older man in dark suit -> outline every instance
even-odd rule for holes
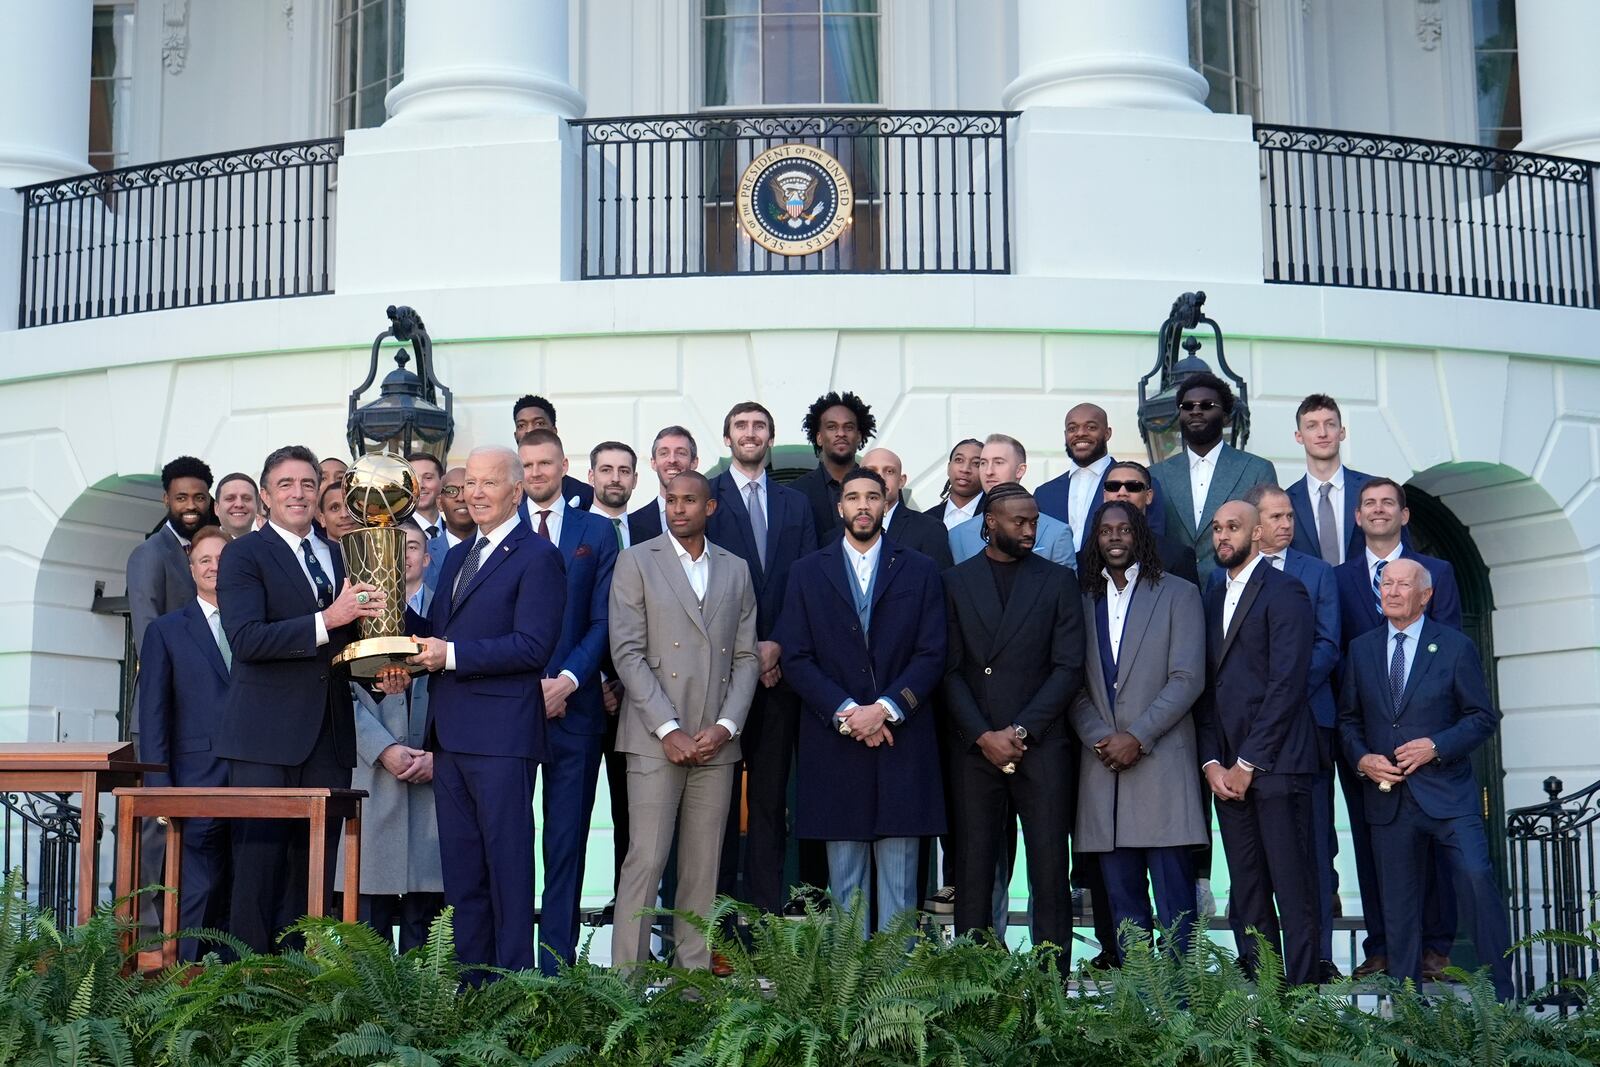
[[[1383,901],[1390,975],[1422,984],[1423,898],[1430,842],[1449,864],[1471,901],[1479,956],[1488,963],[1499,1000],[1512,996],[1508,922],[1491,857],[1470,755],[1497,730],[1499,714],[1493,705],[1473,642],[1462,634],[1425,616],[1432,589],[1430,572],[1415,560],[1399,559],[1387,567],[1380,588],[1386,624],[1352,641],[1341,695],[1340,732],[1346,755],[1363,779],[1364,815],[1384,862],[1377,869]]]
[[[229,769],[213,747],[230,680],[232,653],[221,625],[216,593],[218,565],[228,538],[219,527],[202,527],[193,535],[188,562],[197,593],[196,601],[156,619],[146,631],[138,678],[141,757],[146,762],[167,765],[167,771],[147,774],[146,786],[225,786]],[[215,819],[188,819],[184,825],[180,911],[181,928],[226,928],[229,905],[229,860],[228,823]],[[180,956],[187,961],[198,957],[195,939],[180,940]]]
[[[1242,963],[1253,970],[1257,961],[1252,927],[1274,945],[1281,939],[1286,978],[1297,985],[1317,980],[1320,942],[1311,794],[1321,755],[1306,689],[1314,637],[1312,614],[1305,586],[1266,563],[1257,548],[1260,526],[1256,509],[1240,500],[1219,506],[1213,521],[1213,542],[1218,565],[1226,571],[1226,584],[1212,587],[1205,600],[1211,691],[1198,716],[1199,753],[1207,783],[1217,800],[1216,811],[1231,879],[1229,917]]]
[[[876,865],[878,929],[918,903],[917,839],[946,829],[935,723],[925,706],[944,672],[946,626],[939,572],[930,558],[889,543],[882,535],[885,487],[878,474],[857,468],[841,480],[840,511],[847,529],[844,538],[794,564],[777,635],[783,647],[783,668],[802,700],[796,834],[827,843],[830,894],[837,906],[848,907],[859,893],[864,906],[871,896],[869,874]]]
[[[544,674],[559,641],[567,593],[561,552],[519,519],[522,468],[516,452],[491,445],[472,450],[466,466],[465,495],[477,525],[476,538],[452,548],[441,571],[427,621],[409,614],[424,647],[410,662],[431,672],[428,739],[435,756],[434,779],[446,902],[454,907],[458,957],[466,964],[526,970],[534,965],[534,829],[532,797],[538,765],[549,758],[545,719]]]
[[[262,495],[269,507],[269,523],[231,544],[220,559],[217,601],[233,657],[233,684],[229,687],[214,750],[229,762],[229,785],[239,787],[348,787],[357,752],[349,682],[332,665],[333,657],[357,636],[356,621],[382,612],[385,596],[372,586],[346,581],[339,550],[316,534],[311,524],[321,473],[315,455],[303,446],[286,446],[267,456],[261,478]],[[231,831],[234,870],[229,930],[259,953],[272,951],[278,932],[301,916],[307,896],[308,858],[306,841],[299,824],[275,820],[237,820]],[[336,820],[328,827],[325,893],[330,892],[341,825]]]

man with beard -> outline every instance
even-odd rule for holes
[[[1192,548],[1156,532],[1152,520],[1160,516],[1161,510],[1155,506],[1155,484],[1150,470],[1140,463],[1129,460],[1115,460],[1108,469],[1101,485],[1104,502],[1114,501],[1132,504],[1144,516],[1154,538],[1163,573],[1184,579],[1199,589],[1200,584],[1195,554]]]
[[[590,511],[612,524],[620,551],[632,546],[627,510],[627,505],[638,481],[636,452],[628,445],[617,441],[605,441],[591,449],[588,480],[596,495]]]
[[[960,934],[991,927],[991,897],[1006,835],[1014,833],[1010,811],[1020,816],[1026,848],[1033,917],[1032,941],[1070,948],[1073,927],[1065,842],[1070,834],[1077,779],[1078,742],[1066,715],[1069,703],[1082,684],[1084,657],[1082,607],[1072,572],[1033,553],[1039,512],[1032,495],[1013,481],[990,488],[985,507],[985,550],[945,573],[948,649],[943,692],[954,738],[950,784],[960,859],[955,878],[955,931]]]
[[[839,507],[842,478],[856,467],[856,457],[863,445],[875,435],[876,421],[869,406],[854,393],[830,391],[813,402],[803,420],[803,432],[819,458],[818,466],[793,482],[792,487],[805,495],[812,509],[814,526],[820,543],[830,531],[841,526]]]
[[[980,478],[986,493],[996,486],[1008,482],[1020,483],[1027,469],[1027,453],[1020,441],[1004,434],[994,433],[985,440],[980,457]],[[1076,556],[1072,534],[1066,524],[1048,515],[1041,514],[1037,526],[1035,551],[1040,555],[1070,568],[1076,568]],[[949,541],[955,562],[960,563],[982,553],[984,547],[983,532],[985,528],[983,515],[978,516],[950,530]]]
[[[131,552],[127,565],[127,586],[134,647],[142,647],[145,630],[155,618],[190,604],[197,595],[188,560],[190,540],[199,527],[214,522],[210,489],[214,478],[208,465],[192,456],[180,456],[165,465],[161,473],[166,520],[155,532]]]
[[[783,668],[803,702],[798,745],[797,836],[826,842],[830,896],[835,906],[850,908],[859,893],[864,915],[871,896],[869,873],[877,867],[877,928],[881,930],[918,903],[918,839],[946,829],[935,722],[925,706],[945,671],[946,629],[939,572],[931,559],[887,541],[881,534],[886,488],[878,474],[857,468],[841,478],[840,514],[845,521],[845,536],[793,565],[777,634],[783,647]]]
[[[1189,376],[1178,388],[1179,425],[1184,451],[1155,465],[1152,472],[1165,508],[1165,533],[1195,550],[1200,580],[1204,581],[1216,567],[1211,528],[1212,517],[1224,502],[1239,500],[1253,484],[1278,485],[1277,473],[1271,461],[1233,449],[1222,440],[1224,429],[1233,412],[1235,399],[1229,385],[1209,372]]]
[[[977,517],[982,502],[981,465],[982,442],[972,437],[958,442],[952,449],[947,460],[947,479],[940,503],[928,509],[925,513],[941,521],[949,531]]]
[[[407,458],[417,476],[417,490],[413,517],[424,534],[429,560],[424,575],[424,585],[430,590],[434,588],[445,555],[450,547],[445,540],[445,527],[440,493],[445,471],[440,459],[429,452],[413,451]]]
[[[520,444],[526,434],[535,430],[543,430],[553,433],[559,433],[556,423],[556,411],[552,402],[540,395],[525,395],[514,403],[514,429],[516,441]],[[561,496],[568,505],[586,511],[593,503],[593,489],[589,485],[565,474],[562,479]]]
[[[259,494],[255,480],[246,473],[234,472],[223,477],[216,485],[215,512],[220,526],[230,540],[236,539],[258,528],[262,521]]]
[[[1318,977],[1320,926],[1311,794],[1321,755],[1306,689],[1314,638],[1313,614],[1305,585],[1264,561],[1257,548],[1262,529],[1256,508],[1242,501],[1229,501],[1218,507],[1212,525],[1215,562],[1226,571],[1226,583],[1209,587],[1205,600],[1210,690],[1196,711],[1201,769],[1213,794],[1231,880],[1229,917],[1241,964],[1253,975],[1257,964],[1255,930],[1276,948],[1281,944],[1286,979],[1293,984],[1313,983]]]
[[[780,660],[782,649],[776,633],[785,606],[793,600],[784,596],[795,561],[817,550],[817,538],[811,509],[803,494],[773,481],[766,469],[773,442],[773,423],[770,411],[755,401],[735,404],[724,419],[724,443],[731,453],[730,468],[710,481],[717,506],[710,516],[706,536],[746,561],[758,604],[757,631],[760,678],[741,748],[746,776],[747,825],[743,871],[745,898],[762,910],[775,913],[785,908],[784,866],[788,831],[788,785],[800,715],[798,698],[785,680]],[[738,862],[738,779],[725,842],[719,892],[733,896]],[[825,860],[818,849],[801,849],[801,883],[818,887],[826,882]]]
[[[1150,931],[1152,888],[1160,923],[1175,930],[1178,949],[1187,951],[1195,917],[1194,847],[1206,840],[1209,831],[1201,803],[1193,707],[1206,686],[1202,600],[1193,584],[1165,575],[1153,537],[1140,512],[1130,504],[1109,500],[1097,511],[1095,534],[1086,547],[1080,581],[1086,625],[1087,684],[1072,706],[1071,720],[1081,741],[1074,850],[1091,859],[1104,881],[1111,941],[1101,943],[1120,960],[1117,932],[1124,921]]]
[[[658,495],[649,502],[628,515],[629,544],[637,544],[661,535],[667,528],[665,517],[665,501],[668,486],[678,474],[696,469],[698,462],[697,444],[692,434],[683,426],[671,425],[659,431],[652,444],[649,463],[657,477],[659,486]]]
[[[566,597],[560,637],[549,659],[542,685],[548,758],[544,761],[545,783],[543,791],[545,884],[540,923],[540,970],[554,975],[558,961],[574,961],[586,843],[595,795],[607,718],[602,707],[600,667],[608,648],[607,602],[618,552],[616,531],[604,517],[572,507],[564,497],[562,484],[568,465],[560,438],[548,430],[534,430],[524,434],[519,450],[523,473],[522,482],[534,534],[559,547],[565,567]]]
[[[1083,403],[1071,408],[1065,417],[1064,444],[1071,465],[1067,472],[1042,484],[1035,495],[1041,512],[1068,524],[1073,531],[1075,551],[1082,554],[1086,540],[1085,531],[1104,499],[1104,483],[1116,461],[1108,452],[1112,432],[1106,412],[1097,404]],[[1161,510],[1155,509],[1153,531],[1160,535]]]
[[[901,494],[907,481],[900,459],[896,453],[884,448],[874,448],[862,457],[861,468],[875,472],[884,480],[886,488],[886,510],[883,522],[885,536],[894,543],[920,552],[932,559],[942,572],[954,564],[949,549],[947,530],[939,521],[924,513],[902,506]],[[845,528],[841,525],[820,536],[821,541],[830,542],[843,536]]]

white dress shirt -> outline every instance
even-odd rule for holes
[[[1223,450],[1229,446],[1224,442],[1219,442],[1210,452],[1203,456],[1191,451],[1186,451],[1189,461],[1189,473],[1194,512],[1193,517],[1196,530],[1200,529],[1205,511],[1206,498],[1216,470],[1216,465]]]
[[[1341,465],[1326,483],[1332,486],[1329,496],[1334,515],[1335,528],[1338,540],[1337,551],[1340,562],[1344,561],[1347,541],[1346,524],[1347,519],[1344,501],[1345,470]],[[1314,531],[1318,528],[1317,516],[1323,482],[1308,471],[1304,480],[1311,507],[1310,525]]]
[[[317,591],[301,547],[301,541],[309,539],[313,553],[331,585],[336,580],[330,548],[327,543],[312,530],[303,538],[294,534],[270,520],[265,528],[273,530],[288,545],[314,596]],[[328,629],[321,610],[314,615],[316,646],[320,647],[329,641]],[[340,591],[336,586],[333,591],[336,598]]]
[[[890,527],[894,513],[900,505],[898,499],[893,505],[888,507],[883,518],[881,528],[882,532],[886,535]]]
[[[956,506],[953,501],[947,500],[942,518],[947,530],[952,530],[975,517],[983,499],[983,494],[980,493],[963,506]]]
[[[734,467],[730,466],[730,472],[738,492],[740,500],[748,506],[748,486],[754,482],[758,487],[757,496],[764,518],[770,518],[768,484],[767,474],[764,470],[757,479],[750,479]],[[663,528],[666,529],[664,511],[663,513]]]
[[[664,496],[658,496],[656,503],[658,511],[658,520],[659,526],[662,532],[669,532],[670,528],[667,523],[666,508],[666,502]]]
[[[197,595],[197,602],[210,629],[215,635],[220,625],[220,608],[215,604]]]
[[[847,534],[842,541],[848,553],[846,559],[851,563],[858,586],[864,596],[870,589],[873,576],[881,551],[883,539],[880,535],[864,553],[856,548],[851,538]]]
[[[1073,532],[1075,549],[1081,551],[1083,544],[1084,532],[1091,519],[1090,506],[1101,480],[1113,459],[1107,455],[1086,466],[1074,465],[1069,473],[1069,484],[1068,522]]]
[[[1254,571],[1264,558],[1258,553],[1236,576],[1228,578],[1223,608],[1223,634],[1226,635],[1229,631],[1233,617],[1245,589]]]
[[[488,538],[488,544],[481,550],[479,558],[479,571],[520,521],[517,511],[513,510],[509,518],[493,530],[485,534],[480,531],[478,538]],[[444,670],[456,670],[455,645],[453,641],[446,644],[446,659]],[[458,570],[451,592],[452,597],[459,591],[461,574]]]
[[[1138,578],[1138,564],[1134,563],[1125,572],[1126,585],[1122,590],[1118,590],[1107,569],[1103,569],[1102,574],[1107,579],[1106,590],[1107,626],[1108,636],[1113,662],[1119,662],[1120,646],[1127,611],[1134,593]]]
[[[445,545],[445,551],[447,552],[456,545],[461,543],[464,539],[454,534],[447,526],[444,531]]]
[[[621,549],[625,550],[631,546],[631,533],[629,527],[628,516],[625,510],[621,514],[613,515],[600,509],[597,502],[595,506],[591,507],[590,512],[613,526],[613,530],[620,531],[621,543]]]
[[[567,504],[559,494],[546,504],[539,505],[529,500],[529,518],[535,532],[537,533],[542,511],[548,510],[549,514],[546,520],[550,541],[558,546],[560,542],[562,525]]]
[[[670,540],[690,585],[696,596],[703,604],[709,585],[710,557],[709,543],[703,546],[702,553],[698,559],[693,558],[678,538],[674,537]],[[655,735],[662,740],[674,730],[682,729],[679,720],[674,717],[655,729]],[[717,724],[723,726],[732,738],[738,736],[738,726],[731,720],[719,717]]]

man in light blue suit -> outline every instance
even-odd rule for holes
[[[619,546],[615,529],[607,518],[570,505],[562,489],[568,465],[560,438],[553,431],[538,429],[524,435],[518,449],[523,471],[523,486],[533,531],[559,547],[566,568],[566,603],[560,638],[546,668],[543,686],[547,732],[546,778],[543,791],[545,887],[541,907],[539,966],[548,975],[575,959],[580,899],[587,838],[596,791],[606,725],[599,670],[608,648],[608,598]]]
[[[1240,499],[1255,484],[1278,485],[1277,471],[1270,461],[1235,449],[1222,440],[1223,431],[1233,412],[1235,399],[1229,385],[1211,373],[1191,375],[1179,388],[1177,399],[1183,451],[1151,468],[1165,511],[1166,536],[1194,549],[1202,587],[1216,566],[1211,521],[1222,504]]]
[[[1336,708],[1333,678],[1341,659],[1340,608],[1335,570],[1320,559],[1290,547],[1295,534],[1295,513],[1288,493],[1274,486],[1256,485],[1245,494],[1244,501],[1257,508],[1259,516],[1259,550],[1266,563],[1298,579],[1309,594],[1314,622],[1313,644],[1307,680],[1309,702],[1316,724],[1323,762],[1314,779],[1312,795],[1313,843],[1317,871],[1321,919],[1320,980],[1331,981],[1337,977],[1331,958],[1333,906],[1336,883],[1333,858],[1337,855],[1333,797],[1333,755],[1335,742]],[[1226,573],[1219,567],[1208,580],[1208,588],[1225,585]]]
[[[1027,469],[1026,449],[1016,438],[996,432],[986,439],[979,460],[981,482],[985,493],[1005,482],[1020,482]],[[1071,529],[1067,524],[1046,514],[1040,513],[1034,550],[1034,554],[1076,570],[1076,553]],[[949,537],[951,550],[955,563],[959,564],[979,554],[984,548],[982,533],[985,518],[981,512],[976,517],[950,530]]]

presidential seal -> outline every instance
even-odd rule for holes
[[[741,227],[758,245],[784,256],[797,256],[818,252],[832,244],[849,227],[854,203],[852,187],[846,169],[836,158],[814,145],[794,143],[774,147],[757,156],[742,173],[737,188],[737,214]]]

